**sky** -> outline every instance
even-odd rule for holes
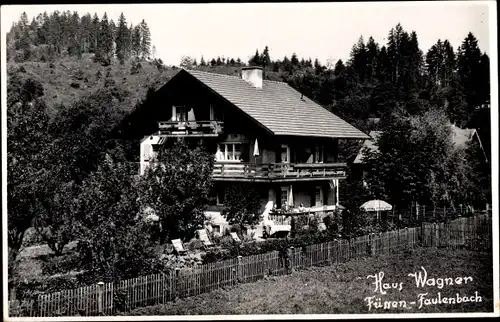
[[[184,4],[140,4],[86,5],[38,5],[2,6],[2,33],[9,29],[13,22],[17,21],[24,10],[30,19],[43,11],[65,10],[76,11],[81,15],[96,12],[101,18],[105,11],[110,19],[117,20],[122,11],[129,22],[136,24],[144,19],[149,25],[153,44],[156,48],[156,56],[168,65],[178,65],[183,55],[200,59],[201,55],[206,59],[221,57],[241,58],[244,62],[258,50],[269,47],[271,59],[282,59],[286,54],[289,58],[295,51],[299,58],[319,59],[322,64],[333,63],[339,59],[346,61],[352,47],[362,35],[366,41],[371,35],[380,45],[385,45],[388,32],[399,22],[407,32],[416,31],[421,49],[425,52],[440,39],[448,39],[456,50],[470,30],[477,37],[481,50],[489,55],[489,23],[491,19],[486,1],[453,1],[435,2],[426,2],[314,3],[284,3]]]

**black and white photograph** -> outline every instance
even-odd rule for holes
[[[1,81],[3,316],[5,321],[90,320],[348,319],[500,316],[498,189],[498,70],[496,1],[397,1],[387,2],[163,3],[1,5]]]

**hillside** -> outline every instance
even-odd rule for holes
[[[108,84],[113,83],[119,88],[128,92],[128,99],[124,102],[123,109],[130,112],[137,103],[144,98],[148,88],[157,88],[169,80],[179,70],[175,68],[158,68],[155,62],[142,62],[136,73],[132,72],[134,61],[128,61],[124,65],[116,64],[104,67],[99,63],[93,62],[92,58],[93,54],[85,54],[82,58],[68,57],[58,59],[53,62],[16,62],[10,61],[7,65],[9,76],[15,73],[22,79],[31,78],[41,83],[44,89],[44,94],[43,98],[50,110],[55,111],[58,105],[62,104],[67,106],[100,88],[104,87]]]

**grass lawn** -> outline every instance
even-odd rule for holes
[[[243,284],[227,289],[221,289],[197,296],[179,300],[174,303],[137,309],[122,315],[188,315],[273,314],[341,314],[364,313],[440,313],[463,312],[493,312],[493,272],[492,255],[462,250],[432,249],[415,249],[412,253],[396,254],[372,258],[365,258],[334,266],[313,268],[308,270],[295,272],[290,276],[274,277],[253,283]],[[414,278],[407,274],[420,271],[422,266],[426,269],[429,278],[444,278],[469,277],[473,279],[462,279],[462,285],[445,286],[440,289],[435,286],[416,287]],[[427,299],[437,298],[439,291],[443,297],[456,297],[456,293],[469,297],[474,296],[476,291],[481,298],[481,302],[470,302],[458,304],[448,304],[424,305],[420,309],[418,294],[427,293]],[[374,293],[374,279],[366,277],[384,271],[383,283],[403,283],[402,290],[387,290],[387,294]],[[406,300],[408,308],[379,309],[373,308],[369,311],[366,298],[373,296],[379,297],[383,306],[384,301],[397,301]]]

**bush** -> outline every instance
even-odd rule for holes
[[[71,82],[70,85],[72,88],[80,88],[80,84],[75,82]]]
[[[24,236],[23,241],[23,247],[28,247],[36,245],[44,244],[45,242],[40,234],[32,227],[28,229],[27,229]]]
[[[82,70],[78,68],[74,73],[73,72],[72,78],[76,80],[83,80],[85,76],[85,74]]]
[[[142,65],[138,62],[133,62],[132,64],[131,71],[131,75],[137,74],[141,71],[142,67]]]
[[[338,238],[338,235],[328,232],[319,232],[314,234],[303,232],[297,233],[295,238],[279,239],[270,239],[260,242],[254,241],[240,244],[227,241],[223,244],[224,249],[216,249],[208,251],[205,255],[202,256],[203,264],[211,263],[225,260],[235,258],[238,256],[248,256],[276,251],[283,251],[292,246],[296,248],[301,248],[308,245],[324,243]]]
[[[42,271],[44,275],[50,276],[56,274],[68,273],[69,272],[81,268],[81,260],[77,253],[72,253],[61,256],[56,256],[52,254],[45,255],[37,257],[44,262],[42,265]]]

